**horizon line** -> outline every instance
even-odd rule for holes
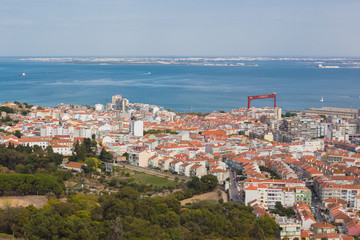
[[[32,57],[44,57],[42,58],[49,57],[57,57],[61,58],[68,57],[101,57],[106,58],[104,57],[125,58],[135,58],[139,57],[148,58],[163,58],[182,57],[186,58],[186,57],[190,58],[191,57],[206,57],[210,58],[221,57],[243,57],[254,58],[258,57],[275,58],[285,58],[283,57],[292,58],[360,58],[360,56],[353,56],[335,55],[331,56],[311,55],[122,55],[124,56],[118,55],[10,55],[4,56],[0,55],[0,58],[4,58],[27,57],[27,58]]]

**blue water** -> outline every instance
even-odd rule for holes
[[[215,110],[229,110],[247,106],[247,95],[269,94],[275,91],[278,95],[278,106],[288,109],[299,110],[310,107],[319,107],[323,106],[360,108],[360,69],[323,69],[315,68],[313,63],[286,61],[280,61],[250,62],[250,64],[258,64],[258,67],[213,66],[139,65],[101,65],[58,63],[30,62],[22,61],[12,58],[1,58],[0,63],[0,103],[17,101],[46,106],[55,106],[61,103],[93,105],[97,103],[103,103],[113,95],[119,94],[133,102],[154,104],[174,109],[182,112],[186,111],[207,112]],[[273,106],[271,99],[252,101],[253,107]],[[26,72],[26,77],[18,77],[22,72]],[[323,104],[319,101],[321,97],[325,98]]]

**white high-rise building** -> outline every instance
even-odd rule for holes
[[[130,128],[130,132],[131,136],[142,137],[143,135],[143,121],[141,120],[133,120],[131,123]]]
[[[143,135],[143,122],[139,116],[133,116],[130,125],[130,136],[142,137]]]
[[[95,111],[102,112],[104,111],[104,105],[102,104],[95,104]]]
[[[112,102],[110,106],[112,110],[116,110],[122,112],[126,112],[129,102],[129,100],[121,97],[123,96],[121,95],[114,95],[116,96],[112,96]],[[109,107],[108,105],[107,108]]]

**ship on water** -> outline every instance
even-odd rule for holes
[[[23,73],[18,76],[22,77],[26,77],[24,76],[27,74]]]
[[[325,66],[321,64],[318,64],[317,68],[341,68],[338,66],[334,66],[336,65],[332,66]]]

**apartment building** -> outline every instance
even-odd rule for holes
[[[311,205],[311,192],[309,188],[303,187],[269,187],[264,184],[257,184],[257,186],[251,184],[245,188],[245,205],[248,205],[251,201],[257,200],[259,205],[266,209],[271,209],[275,207],[276,202],[280,202],[283,206],[288,207],[293,207],[294,203],[303,202],[306,204]]]
[[[290,240],[300,239],[301,229],[301,224],[299,221],[285,217],[276,217],[275,220],[279,227],[278,237],[281,239],[285,239]]]
[[[149,165],[149,160],[151,156],[151,153],[147,151],[144,150],[142,151],[133,150],[129,152],[129,160],[130,164],[137,166],[144,167],[148,167]]]

